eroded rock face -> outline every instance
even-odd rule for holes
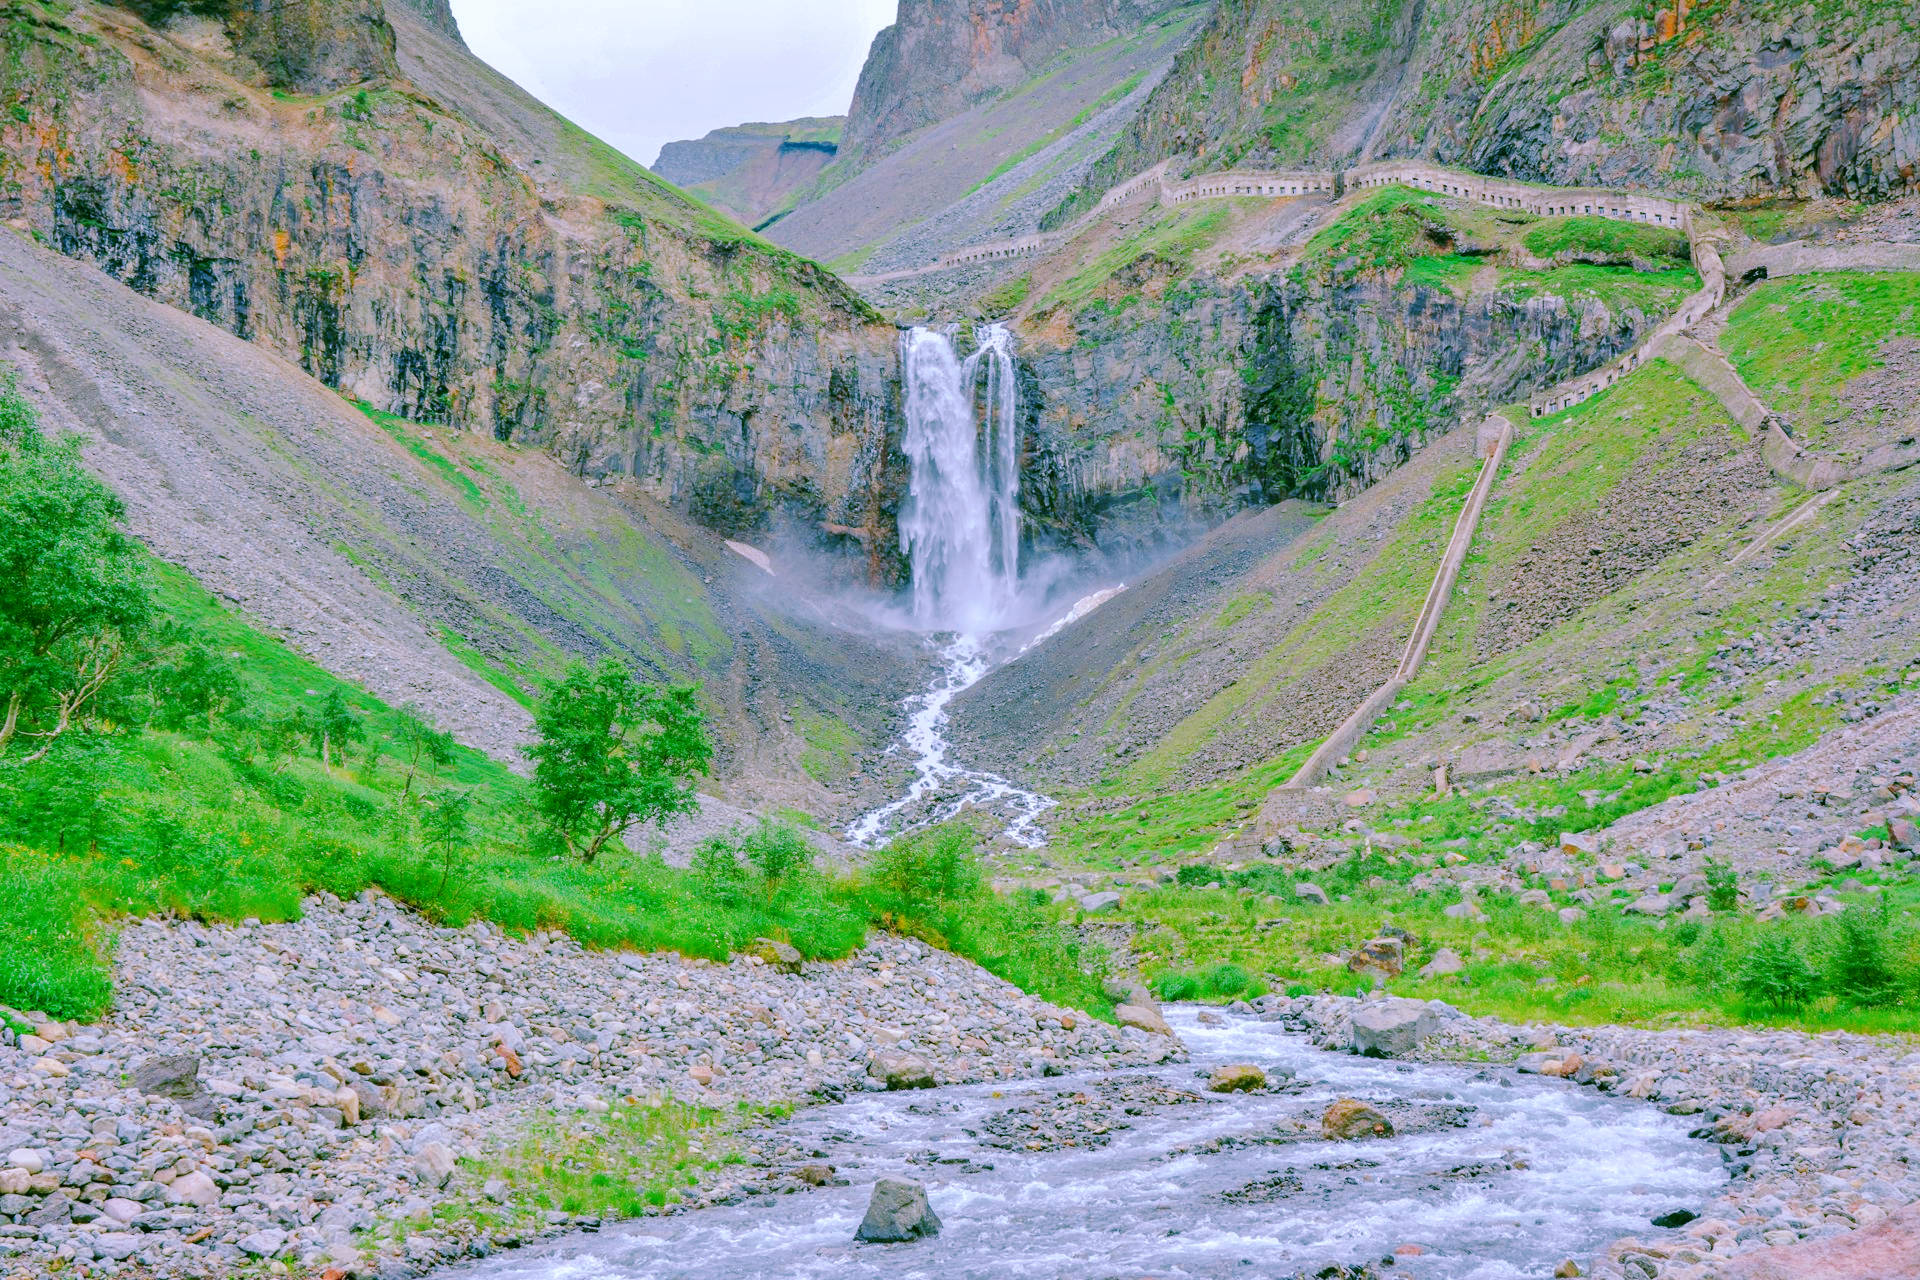
[[[1714,197],[1815,190],[1875,197],[1920,181],[1920,51],[1908,5],[1877,2],[1830,11],[1809,0],[1746,5],[1668,6],[1648,17],[1625,0],[1551,0],[1535,5],[1486,4],[1406,6],[1386,40],[1378,39],[1374,10],[1322,0],[1257,0],[1218,7],[1200,35],[1096,172],[1095,187],[1124,179],[1170,156],[1204,155],[1203,167],[1322,164],[1412,155],[1550,183],[1648,187]]]
[[[403,416],[548,448],[584,479],[628,483],[727,533],[799,529],[882,578],[893,572],[892,514],[906,465],[890,445],[898,398],[894,333],[824,270],[756,243],[623,161],[593,150],[530,98],[472,105],[473,119],[443,104],[463,80],[491,74],[452,43],[435,49],[443,80],[430,95],[362,62],[337,74],[379,78],[307,104],[234,89],[231,77],[253,64],[243,31],[230,58],[207,41],[184,44],[114,9],[82,8],[27,28],[1,81],[29,116],[0,123],[0,216],[144,293],[279,353],[348,397]],[[320,57],[326,46],[293,30],[300,23],[346,22],[358,11],[315,3],[249,16],[248,22],[294,24],[260,39]]]
[[[848,116],[844,148],[854,154],[879,155],[908,133],[1029,80],[1060,50],[1108,40],[1177,5],[1181,0],[967,0],[963,6],[948,0],[901,0],[897,21],[877,34],[861,74]]]

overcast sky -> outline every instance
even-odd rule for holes
[[[650,166],[665,142],[702,136],[712,129],[752,121],[772,121],[845,112],[872,37],[893,20],[898,0],[566,0],[549,6],[516,0],[451,0],[463,35],[475,53],[577,123]]]

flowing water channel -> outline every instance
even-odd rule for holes
[[[906,410],[904,446],[911,468],[909,495],[898,522],[911,569],[913,622],[936,652],[936,672],[928,688],[906,699],[908,727],[895,749],[910,760],[915,774],[903,796],[860,817],[846,831],[849,842],[871,848],[901,832],[945,820],[968,808],[994,815],[1009,842],[1036,848],[1046,841],[1037,818],[1054,802],[993,772],[969,767],[953,759],[946,735],[948,704],[1011,653],[1004,635],[1022,614],[1019,488],[1019,404],[1012,332],[1000,324],[978,326],[974,352],[962,360],[954,345],[955,331],[917,326],[901,336]]]
[[[1194,1061],[1160,1068],[913,1093],[876,1094],[800,1113],[785,1127],[796,1146],[832,1163],[848,1185],[700,1211],[553,1242],[462,1270],[463,1280],[1098,1280],[1114,1277],[1283,1277],[1332,1265],[1376,1264],[1405,1244],[1421,1248],[1380,1273],[1415,1280],[1536,1280],[1626,1234],[1659,1238],[1649,1220],[1677,1208],[1698,1209],[1725,1181],[1716,1147],[1686,1137],[1687,1121],[1643,1104],[1501,1067],[1411,1065],[1324,1052],[1272,1024],[1235,1016],[1205,1027],[1194,1009],[1167,1010]],[[892,1175],[924,1182],[944,1228],[936,1238],[889,1247],[851,1243],[874,1180]],[[1330,1143],[1317,1132],[1325,1107],[1346,1096],[1378,1105],[1402,1131],[1392,1138]],[[1203,1092],[1203,1073],[1222,1062],[1253,1062],[1293,1083],[1280,1092],[1221,1096]]]

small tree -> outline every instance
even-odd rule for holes
[[[694,849],[689,864],[689,871],[702,899],[725,906],[737,906],[745,897],[749,875],[748,870],[739,860],[737,841],[733,836],[715,835],[702,840]]]
[[[156,719],[164,728],[181,729],[191,725],[211,736],[216,720],[245,706],[245,687],[237,671],[225,657],[199,641],[190,639],[153,666],[149,678]]]
[[[1818,980],[1791,935],[1782,931],[1770,933],[1757,941],[1741,966],[1737,980],[1741,993],[1753,1003],[1775,1009],[1799,1008],[1813,998]]]
[[[116,496],[84,468],[76,440],[47,441],[39,431],[31,405],[19,394],[11,370],[0,370],[0,758],[20,739],[36,744],[26,759],[40,760],[63,733],[88,721],[99,697],[122,668],[131,645],[148,623],[151,610],[144,562],[137,544],[120,528],[125,509]]]
[[[418,772],[424,768],[431,774],[453,763],[455,742],[452,734],[441,730],[413,703],[405,703],[395,712],[389,736],[396,745],[406,770],[401,803],[406,803]]]
[[[1736,910],[1739,905],[1739,894],[1737,874],[1729,864],[1718,859],[1708,858],[1704,866],[1704,875],[1708,888],[1708,905],[1714,912],[1728,912]]]
[[[352,743],[364,738],[366,730],[337,686],[329,692],[319,708],[309,718],[307,724],[308,734],[317,751],[324,770],[331,774],[331,761],[337,757],[343,764]]]
[[[467,847],[470,837],[469,819],[472,794],[468,791],[443,790],[426,800],[422,817],[422,834],[429,847],[439,855],[442,873],[438,891],[444,894],[455,860]]]
[[[570,853],[591,864],[607,844],[647,821],[659,822],[698,808],[692,779],[708,770],[712,752],[693,686],[664,688],[638,682],[611,656],[592,669],[576,663],[536,713],[538,740],[527,751],[535,762],[534,785],[540,811]]]

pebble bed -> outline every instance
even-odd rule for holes
[[[967,962],[913,940],[881,936],[848,961],[785,967],[742,956],[725,965],[670,956],[588,951],[564,935],[508,936],[489,924],[441,929],[374,892],[352,902],[312,898],[301,922],[228,927],[157,919],[126,924],[117,947],[117,1011],[97,1026],[62,1025],[15,1010],[0,1042],[0,1276],[91,1275],[226,1276],[249,1264],[304,1273],[399,1275],[492,1249],[496,1243],[466,1223],[422,1225],[371,1257],[362,1249],[367,1228],[424,1217],[460,1172],[456,1162],[491,1150],[536,1111],[606,1111],[609,1099],[670,1097],[709,1103],[832,1100],[885,1085],[868,1071],[876,1055],[916,1058],[940,1085],[1145,1064],[1178,1055],[1177,1041],[1108,1025],[1034,999]],[[724,1177],[696,1193],[694,1204],[736,1195]],[[550,1232],[582,1224],[553,1211]]]

